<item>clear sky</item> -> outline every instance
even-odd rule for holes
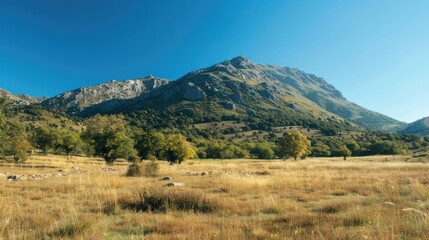
[[[121,80],[153,75],[175,80],[188,72],[243,54],[254,62],[294,67],[324,78],[342,92],[346,98],[365,107],[385,114],[400,120],[410,122],[429,115],[429,0],[358,0],[354,1],[334,0],[268,0],[188,0],[138,1],[78,0],[70,1],[44,0],[32,1],[12,0],[8,1],[0,0],[0,87],[15,93],[24,93],[36,96],[51,96],[83,86],[94,85],[113,79]]]

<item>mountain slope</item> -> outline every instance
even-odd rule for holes
[[[56,96],[48,99],[42,102],[42,105],[64,111],[70,114],[78,114],[86,108],[96,104],[106,102],[113,99],[118,100],[135,98],[143,93],[150,91],[160,86],[167,84],[169,81],[164,79],[148,76],[148,77],[132,80],[128,80],[120,82],[114,80],[96,86],[88,87],[84,87],[68,92]]]
[[[355,124],[373,129],[389,131],[403,127],[405,124],[381,114],[369,110],[346,100],[341,93],[323,79],[293,68],[251,63],[247,58],[240,56],[204,69],[189,73],[181,78],[142,94],[135,98],[120,101],[114,100],[92,105],[82,112],[83,115],[89,115],[100,112],[107,113],[127,112],[135,110],[150,108],[161,109],[170,108],[177,112],[194,112],[190,115],[200,114],[239,115],[247,115],[252,112],[265,111],[276,111],[283,114],[299,113],[307,116],[327,118],[334,116],[349,120]]]
[[[37,98],[22,94],[18,95],[13,94],[3,89],[0,89],[0,96],[3,96],[12,101],[13,104],[20,105],[29,105],[35,103],[39,103],[43,101],[45,99],[43,98]]]
[[[429,117],[426,117],[412,123],[408,124],[408,125],[404,130],[400,131],[400,133],[407,134],[412,134],[429,135]]]

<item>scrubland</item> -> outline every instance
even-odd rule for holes
[[[24,164],[0,163],[0,205],[0,239],[221,239],[400,239],[429,239],[429,164],[424,161],[411,162],[405,157],[381,156],[349,159],[345,161],[339,158],[324,158],[295,161],[265,160],[188,160],[180,165],[170,166],[165,162],[161,162],[159,177],[125,177],[128,162],[118,162],[113,166],[106,166],[101,160],[75,157],[71,159],[57,156],[33,156]],[[27,179],[7,180],[8,175],[27,175]],[[184,182],[185,186],[165,187],[170,182]],[[171,176],[173,181],[159,181],[162,176]]]

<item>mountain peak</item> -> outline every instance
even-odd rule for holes
[[[251,62],[247,57],[243,56],[240,56],[233,58],[230,60],[229,61],[230,64],[237,68],[243,68],[247,65],[251,64]]]
[[[242,55],[235,57],[230,60],[232,62],[249,62],[250,60],[246,57]]]
[[[152,75],[146,75],[148,76],[144,77],[144,79],[151,79],[158,78],[156,76]]]

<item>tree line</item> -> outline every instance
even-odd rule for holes
[[[180,163],[187,158],[216,159],[248,158],[269,159],[279,158],[284,159],[288,158],[301,159],[308,157],[342,157],[346,160],[350,156],[385,155],[404,154],[408,153],[409,149],[428,146],[429,139],[414,135],[401,135],[368,131],[353,139],[343,139],[337,136],[315,137],[309,137],[298,131],[289,131],[279,138],[272,132],[267,139],[260,139],[253,141],[234,142],[211,136],[205,136],[198,133],[195,128],[145,128],[138,124],[134,123],[122,115],[96,116],[84,120],[84,129],[80,131],[71,128],[57,126],[34,127],[29,130],[18,121],[9,120],[0,110],[0,156],[12,156],[15,161],[20,162],[24,161],[32,149],[38,149],[45,153],[64,154],[68,156],[79,155],[102,157],[109,164],[120,158],[130,161],[138,161],[155,157],[175,163]]]

